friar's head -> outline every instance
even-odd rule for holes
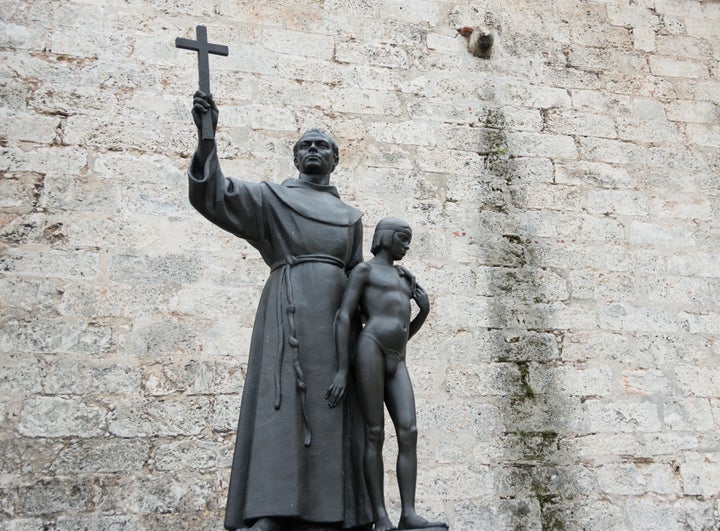
[[[328,175],[333,171],[339,162],[339,150],[337,145],[333,139],[325,132],[317,128],[313,128],[305,132],[293,147],[294,161],[295,166],[302,174],[311,175]]]

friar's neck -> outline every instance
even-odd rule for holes
[[[330,182],[330,174],[306,174],[301,172],[298,177],[299,180],[302,181],[317,185],[322,185],[327,186]]]

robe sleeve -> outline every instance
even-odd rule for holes
[[[346,269],[349,273],[355,266],[363,261],[362,247],[363,243],[363,230],[362,219],[355,222],[353,229],[353,238],[351,254],[347,264]]]
[[[246,240],[257,248],[266,240],[265,220],[263,214],[263,196],[261,184],[242,181],[226,177],[222,174],[215,149],[213,149],[202,168],[196,153],[194,155],[188,170],[189,190],[189,201],[194,208],[212,223],[229,232]]]

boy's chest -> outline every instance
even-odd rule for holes
[[[372,286],[383,291],[395,293],[400,293],[410,298],[410,289],[408,281],[404,278],[400,276],[399,272],[393,267],[386,268],[376,268],[372,271],[369,279]]]

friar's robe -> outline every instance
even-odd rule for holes
[[[261,517],[281,517],[350,527],[367,524],[372,518],[362,472],[362,424],[351,390],[342,407],[329,408],[324,396],[338,369],[333,326],[350,269],[362,260],[362,234],[361,213],[340,200],[335,188],[290,179],[281,186],[269,183],[251,183],[223,177],[214,150],[202,169],[195,156],[188,172],[190,203],[211,222],[249,242],[272,269],[262,293],[256,315],[243,394],[224,525],[228,530],[242,527]]]

